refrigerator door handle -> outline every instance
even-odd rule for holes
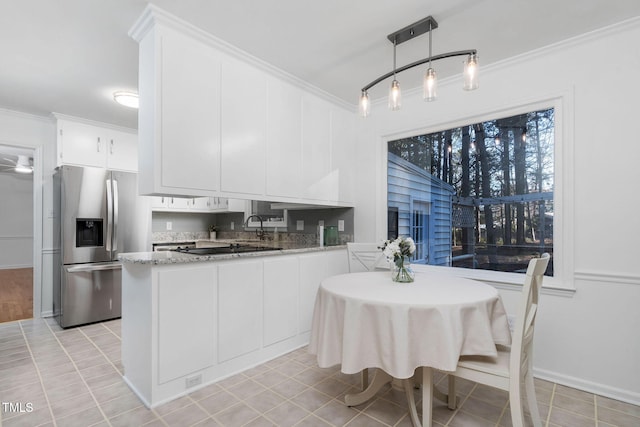
[[[106,182],[107,204],[107,226],[106,249],[108,252],[112,251],[112,238],[113,232],[112,227],[113,227],[112,223],[113,213],[113,199],[112,190],[111,179],[107,179]]]
[[[65,268],[67,272],[71,273],[86,272],[123,269],[121,263],[107,263],[103,264],[91,263],[89,264],[83,264],[71,266]]]
[[[119,205],[118,182],[116,179],[113,179],[113,216],[112,231],[113,237],[112,248],[113,252],[118,250],[117,244],[118,240],[118,227]]]

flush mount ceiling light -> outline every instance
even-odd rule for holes
[[[139,103],[138,94],[134,92],[126,91],[118,91],[113,93],[113,97],[116,102],[122,105],[132,108],[139,108]]]
[[[432,62],[450,57],[467,56],[464,65],[464,78],[463,89],[468,90],[478,89],[478,68],[477,51],[474,49],[450,52],[436,55],[432,55],[432,30],[437,28],[438,24],[432,16],[427,17],[389,35],[387,37],[394,46],[393,55],[393,70],[381,76],[362,88],[359,105],[360,115],[366,118],[370,113],[370,102],[368,90],[382,81],[393,76],[393,80],[390,88],[388,105],[390,110],[400,110],[401,100],[400,84],[396,78],[396,74],[423,64],[428,63],[428,68],[425,73],[423,83],[423,99],[428,102],[437,99],[437,80],[436,73],[432,66]],[[396,49],[397,45],[428,32],[429,34],[429,56],[396,69]]]

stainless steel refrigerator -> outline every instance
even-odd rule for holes
[[[54,233],[58,234],[60,251],[58,262],[54,263],[54,316],[63,328],[121,317],[121,264],[117,260],[118,253],[149,251],[151,246],[151,213],[149,198],[137,195],[137,174],[89,167],[61,166],[54,173],[54,206],[59,208],[54,217],[57,221]]]

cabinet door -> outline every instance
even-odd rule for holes
[[[69,164],[85,166],[102,167],[106,167],[106,151],[108,147],[107,137],[101,129],[91,125],[63,120],[58,120],[58,164]]]
[[[216,322],[215,316],[216,298],[216,282],[215,267],[211,262],[198,267],[181,268],[158,271],[158,279],[158,383],[163,383],[206,368],[215,364]]]
[[[106,149],[107,159],[107,168],[112,169],[136,172],[138,169],[138,158],[137,135],[132,133],[128,133],[110,129],[107,133],[107,145]]]
[[[159,210],[166,209],[168,206],[168,199],[170,198],[157,196],[152,196],[151,199],[151,206],[153,210]]]
[[[321,282],[327,275],[327,269],[325,252],[312,254],[302,255],[299,258],[300,273],[299,286],[299,332],[301,333],[310,331],[316,294]]]
[[[262,261],[240,261],[220,264],[218,268],[219,275],[218,280],[219,286],[218,290],[219,358],[220,363],[257,350],[261,347],[262,337],[262,300],[263,276]]]
[[[222,70],[222,88],[221,171],[221,187],[222,191],[255,195],[263,195],[265,190],[265,143],[266,121],[266,74],[246,64],[230,59],[224,62]]]
[[[189,209],[193,211],[204,212],[208,212],[212,209],[211,202],[212,198],[208,197],[196,197],[198,198],[187,199],[189,203]]]
[[[271,196],[302,197],[302,183],[300,179],[303,175],[302,160],[302,90],[274,78],[269,78],[268,84],[267,132],[266,153],[266,193]]]
[[[215,191],[219,189],[220,87],[220,59],[211,48],[186,36],[168,30],[161,37],[162,54],[161,69],[161,107],[149,106],[158,110],[156,115],[153,119],[161,122],[161,133],[154,143],[161,144],[161,186],[167,188],[183,189],[173,194],[183,194],[186,190],[198,190]],[[154,127],[153,123],[144,123],[148,127]]]
[[[329,277],[335,275],[349,273],[348,262],[348,255],[346,249],[335,249],[333,250],[329,250],[325,252],[326,256],[327,273],[325,277]]]
[[[267,346],[294,336],[297,332],[297,304],[299,271],[298,266],[298,260],[296,256],[286,257],[265,258],[264,263],[264,345]]]
[[[167,207],[168,209],[177,210],[185,210],[189,209],[189,204],[192,199],[187,198],[175,197],[167,197]]]
[[[355,178],[356,162],[359,160],[355,149],[356,143],[355,119],[357,118],[353,113],[345,110],[341,110],[333,109],[331,113],[331,170],[332,176],[337,177],[338,181],[333,188],[334,194],[331,194],[331,200],[335,200],[343,202],[353,202],[355,199]]]
[[[313,96],[305,94],[303,98],[303,128],[302,171],[303,197],[316,200],[329,200],[333,185],[337,183],[330,175],[330,108],[328,103]]]

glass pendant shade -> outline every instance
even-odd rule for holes
[[[437,77],[434,69],[430,67],[427,70],[424,76],[423,83],[423,99],[426,101],[433,101],[437,99]]]
[[[471,53],[468,57],[464,64],[464,79],[463,90],[474,90],[479,87],[478,76],[478,66],[477,55]]]
[[[392,83],[389,91],[388,106],[390,110],[395,111],[400,109],[401,105],[401,92],[399,83],[395,78]]]
[[[365,117],[369,116],[370,112],[370,102],[368,94],[366,91],[362,91],[361,98],[360,96],[359,109],[360,115],[361,117]]]

